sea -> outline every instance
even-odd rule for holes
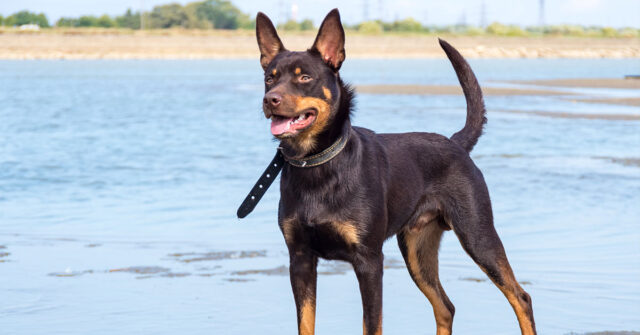
[[[279,192],[277,185],[272,186],[252,214],[241,220],[235,216],[239,205],[273,156],[277,147],[261,110],[263,73],[258,60],[54,60],[0,61],[0,334],[296,334],[296,314],[288,276],[288,253],[276,221]],[[640,90],[600,88],[567,88],[543,87],[561,94],[485,96],[489,122],[471,156],[485,176],[492,200],[496,227],[518,280],[531,296],[539,334],[587,334],[608,331],[640,331],[640,107],[582,101],[581,97],[598,99],[640,97]],[[456,334],[519,334],[516,316],[504,296],[463,251],[453,232],[447,232],[440,247],[440,279],[456,310],[453,329]],[[404,95],[358,94],[353,124],[381,132],[425,131],[451,135],[465,124],[466,100],[460,95]],[[617,78],[640,73],[639,59],[477,59],[469,61],[483,87],[540,88],[530,84],[511,81],[568,78]],[[435,334],[436,327],[430,304],[411,281],[393,237],[385,243],[384,302],[384,334]],[[316,334],[354,334],[362,332],[362,307],[356,278],[349,264],[324,260],[319,264]],[[446,59],[347,59],[340,74],[344,80],[357,86],[385,84],[458,85],[454,71]]]

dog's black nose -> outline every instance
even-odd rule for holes
[[[274,92],[270,92],[265,95],[263,102],[267,105],[271,105],[272,107],[276,107],[280,104],[282,100],[282,96],[278,93]]]

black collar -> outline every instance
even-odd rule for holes
[[[305,168],[309,168],[324,164],[332,159],[338,155],[345,147],[349,139],[349,131],[347,131],[336,140],[331,146],[319,153],[314,155],[305,157],[300,159],[295,159],[288,157],[283,153],[285,160],[291,165],[296,167]]]
[[[345,147],[350,137],[350,129],[347,129],[331,146],[320,153],[297,160],[291,158],[285,157],[280,147],[277,151],[273,159],[256,183],[238,209],[237,214],[238,218],[243,218],[253,211],[253,210],[277,176],[286,162],[295,167],[306,168],[316,167],[325,163],[336,157]]]

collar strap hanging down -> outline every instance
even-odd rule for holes
[[[256,183],[238,209],[237,214],[238,218],[243,218],[253,211],[257,204],[264,195],[275,179],[283,167],[286,162],[296,167],[307,168],[318,166],[327,162],[336,156],[344,149],[349,138],[348,133],[339,138],[335,143],[325,150],[318,154],[297,160],[285,157],[279,149],[271,162]]]
[[[263,173],[240,206],[237,211],[238,218],[243,218],[253,211],[254,208],[266,192],[266,191],[273,182],[285,163],[284,155],[278,150],[272,161]]]

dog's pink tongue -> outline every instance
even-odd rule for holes
[[[289,124],[291,120],[292,121],[293,118],[285,118],[279,117],[277,118],[273,118],[272,121],[271,126],[271,130],[272,134],[276,136],[284,133],[291,128]]]

